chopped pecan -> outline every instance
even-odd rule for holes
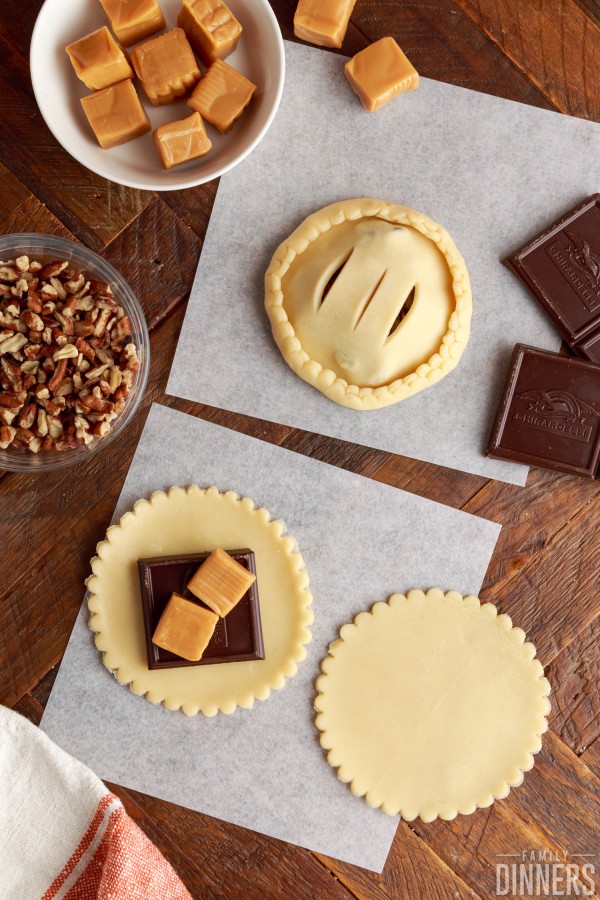
[[[110,285],[86,276],[64,260],[55,260],[44,265],[23,254],[16,259],[0,263],[0,427],[3,431],[1,446],[13,445],[33,451],[64,450],[104,437],[124,408],[139,364],[136,347],[131,340],[131,322],[113,294]]]
[[[17,430],[13,427],[6,425],[0,427],[0,448],[5,449],[12,444],[16,435]]]

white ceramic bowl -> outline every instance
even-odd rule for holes
[[[206,126],[214,147],[207,156],[167,171],[162,168],[150,133],[116,148],[104,151],[98,144],[81,107],[80,98],[90,93],[83,83],[77,78],[64,48],[68,44],[108,23],[98,0],[46,0],[38,16],[32,38],[30,55],[32,84],[41,113],[56,138],[71,155],[90,170],[114,182],[136,188],[156,191],[184,189],[217,178],[238,164],[257,146],[272,122],[281,98],[285,71],[284,45],[279,27],[268,0],[228,0],[228,4],[244,29],[236,51],[225,60],[259,86],[250,106],[228,134],[222,135],[211,126]],[[152,107],[136,79],[135,83],[154,130],[161,124],[183,118],[192,113],[183,100],[161,107]],[[181,0],[159,0],[168,28],[175,27]]]

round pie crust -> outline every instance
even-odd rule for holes
[[[378,603],[341,629],[340,638],[332,644],[317,681],[316,722],[330,766],[337,768],[340,781],[349,782],[352,792],[390,815],[400,814],[406,820],[454,819],[458,813],[468,814],[508,795],[511,786],[519,785],[541,747],[541,736],[547,729],[550,687],[532,644],[525,642],[525,634],[491,604],[480,605],[479,598],[433,589],[426,593],[414,590]]]
[[[237,707],[252,708],[255,699],[264,700],[297,672],[297,664],[306,657],[305,645],[311,641],[312,604],[308,575],[294,539],[284,533],[284,523],[273,520],[266,509],[256,508],[253,501],[231,492],[222,493],[215,487],[204,489],[194,486],[153,493],[150,500],[141,499],[108,532],[91,564],[93,574],[88,578],[90,625],[105,665],[123,685],[155,704],[161,703],[171,710],[182,709],[186,715],[233,713]],[[250,547],[255,554],[265,659],[195,667],[148,670],[137,564],[138,559],[212,551],[218,546],[226,548]]]
[[[310,215],[276,250],[265,277],[265,305],[276,342],[284,358],[293,371],[332,400],[347,407],[364,410],[380,408],[398,402],[434,384],[456,367],[468,342],[472,307],[470,281],[464,261],[447,230],[419,211],[377,199],[365,198],[337,202]],[[320,299],[325,296],[327,276],[347,262],[347,255],[335,260],[330,242],[336,240],[336,226],[348,231],[348,222],[366,231],[371,225],[382,231],[381,239],[367,244],[364,233],[360,254],[356,257],[337,298],[335,311],[331,303],[324,322],[323,314],[329,293],[320,306]],[[415,303],[396,329],[393,291],[383,280],[390,269],[396,272],[398,290],[415,286],[415,265],[417,269]],[[426,284],[436,266],[446,272],[445,309],[434,303],[430,315],[428,289],[419,293],[420,280]],[[303,276],[296,275],[307,263],[308,257],[323,244],[324,275],[319,281],[313,271],[306,280],[307,290],[302,290]],[[407,238],[407,250],[394,251],[389,232]],[[310,348],[301,332],[308,324],[316,339]],[[362,357],[368,354],[370,379],[352,377],[352,373],[366,375]],[[390,358],[400,371],[406,362],[410,368],[400,376],[391,375]],[[328,352],[315,352],[314,343],[322,349],[329,343]],[[295,289],[285,288],[290,278],[295,278]],[[402,277],[402,257],[405,253],[406,275]],[[435,333],[426,333],[435,319]],[[378,353],[381,357],[381,371],[377,373]],[[385,222],[393,226],[384,236]],[[440,301],[440,287],[432,292]],[[339,323],[338,312],[342,313],[346,321]],[[332,369],[332,358],[340,364]],[[291,293],[301,295],[292,301]]]

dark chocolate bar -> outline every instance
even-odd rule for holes
[[[513,255],[503,261],[530,291],[552,321],[574,354],[600,363],[600,194],[595,194],[569,212]]]
[[[600,459],[600,366],[581,359],[517,344],[513,352],[507,381],[487,450],[487,456],[539,466],[558,471],[577,474],[590,478],[597,477]]]
[[[210,552],[191,555],[144,559],[138,561],[148,663],[149,669],[167,668],[264,659],[264,654],[257,580],[225,618],[219,619],[213,636],[200,660],[196,663],[185,660],[153,644],[152,637],[171,594],[174,592],[200,605],[204,605],[187,590],[186,586],[200,565],[206,560]],[[232,558],[256,575],[254,554],[250,549],[228,550]]]

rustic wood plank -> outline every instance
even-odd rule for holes
[[[480,29],[492,38],[502,50],[557,108],[566,113],[585,118],[600,120],[600,96],[597,90],[597,79],[600,66],[600,29],[573,0],[545,0],[539,3],[528,3],[526,7],[511,0],[457,0],[458,5],[464,9]]]
[[[2,114],[0,118],[0,161],[39,199],[44,202],[66,227],[81,240],[93,249],[100,250],[142,211],[152,199],[153,195],[117,185],[95,175],[76,162],[58,143],[45,124],[35,102],[29,78],[28,66],[0,36],[0,53],[3,63],[0,73],[0,96],[2,100]]]
[[[548,108],[552,106],[540,90],[525,76],[517,70],[506,57],[470,19],[454,0],[440,0],[424,3],[413,0],[402,3],[395,3],[384,0],[360,0],[353,13],[352,22],[372,41],[390,34],[395,37],[421,75],[514,100]]]
[[[578,6],[582,9],[585,14],[596,26],[600,27],[600,3],[596,0],[575,0]]]
[[[464,507],[465,511],[500,523],[503,527],[495,552],[486,576],[486,585],[494,585],[494,595],[505,587],[543,549],[548,545],[561,529],[600,493],[600,487],[597,482],[531,468],[525,488],[490,480]]]
[[[457,508],[463,508],[487,483],[487,479],[459,471],[425,462],[388,454],[382,465],[369,474],[376,480],[387,483],[435,501]]]
[[[530,828],[508,809],[505,802],[497,802],[490,808],[477,811],[469,816],[458,816],[454,821],[447,823],[436,822],[426,823],[419,821],[412,823],[415,832],[473,888],[486,898],[496,896],[496,865],[507,860],[512,854],[520,854],[523,850],[540,847],[540,836],[535,828]],[[546,848],[554,852],[559,852],[561,848],[557,844],[548,843]]]
[[[69,239],[75,239],[66,227],[35,197],[28,195],[26,199],[4,219],[0,223],[0,233],[7,234],[22,232],[31,232],[46,233]]]
[[[581,759],[596,776],[600,779],[600,739],[597,739],[586,751],[582,756]]]
[[[217,191],[219,179],[212,182],[182,191],[165,192],[160,195],[162,199],[203,242],[205,236]]]
[[[3,165],[0,162],[0,220],[5,219],[30,196],[28,189]]]
[[[528,638],[535,644],[540,660],[546,666],[585,629],[598,613],[598,574],[600,563],[600,545],[597,538],[600,515],[600,499],[596,498],[552,539],[548,545],[535,556],[519,576],[497,590],[493,582],[487,582],[481,594],[484,599],[494,602],[502,612],[509,614],[517,625],[525,630]]]
[[[440,858],[425,841],[418,837],[414,830],[406,822],[400,822],[384,871],[379,875],[324,856],[317,857],[361,900],[412,898],[435,898],[441,900],[452,898],[471,900],[483,895],[476,893],[456,872],[456,867],[449,865]]]
[[[558,845],[568,854],[597,852],[600,829],[600,780],[592,772],[553,732],[549,731],[545,736],[542,750],[536,758],[536,765],[526,776],[522,787],[511,792],[506,801],[507,808],[516,815],[529,827],[540,835],[541,841],[551,846]]]
[[[600,737],[600,613],[552,662],[545,672],[552,686],[552,712],[550,718],[550,723],[553,730],[574,753],[581,754]]]
[[[155,199],[106,247],[103,255],[111,262],[129,283],[144,309],[148,326],[151,330],[174,309],[190,291],[196,271],[201,244],[199,237],[160,199]]]

